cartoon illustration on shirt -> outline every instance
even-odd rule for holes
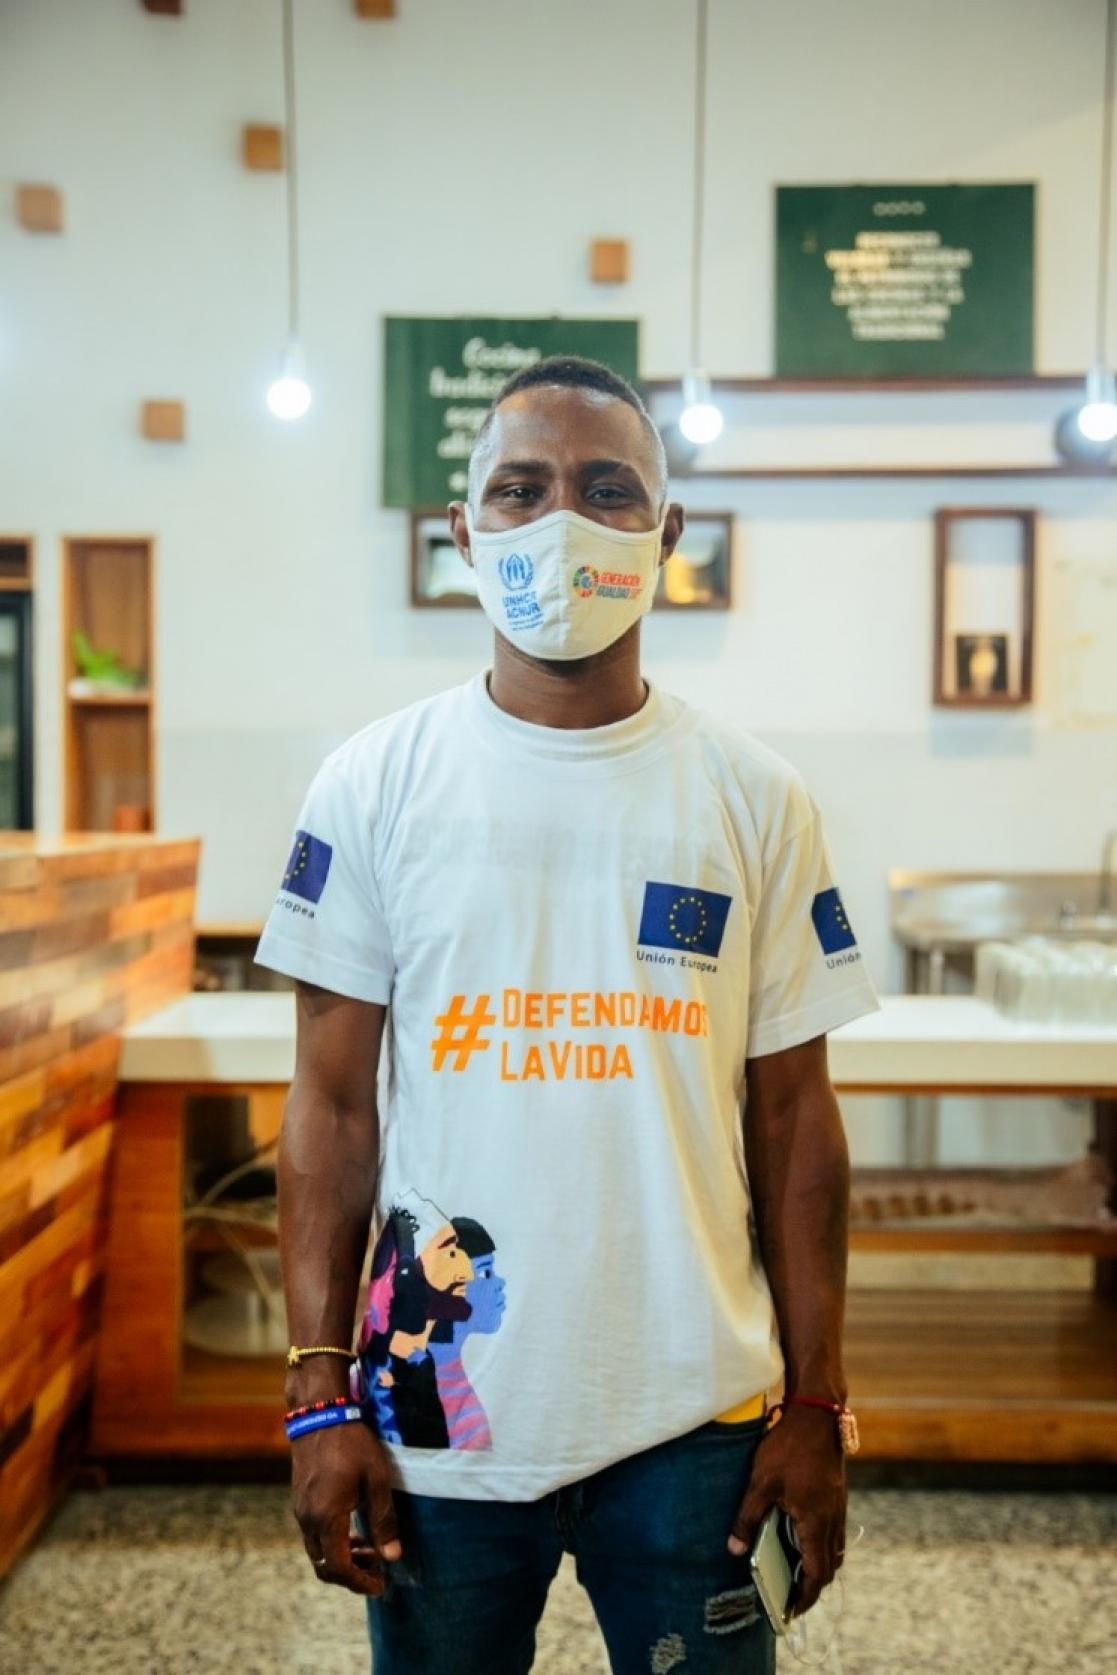
[[[494,1270],[495,1244],[483,1225],[468,1217],[453,1219],[410,1188],[393,1201],[373,1255],[367,1307],[358,1347],[363,1387],[375,1429],[387,1441],[413,1447],[487,1449],[493,1445],[486,1416],[462,1366],[461,1346],[470,1331],[493,1332],[499,1328],[504,1306],[504,1282]]]
[[[462,1343],[471,1332],[490,1334],[499,1330],[505,1306],[505,1281],[495,1270],[495,1244],[482,1224],[468,1217],[455,1217],[452,1223],[461,1246],[471,1259],[474,1277],[465,1290],[471,1313],[465,1320],[441,1320],[434,1325],[429,1342],[430,1352],[435,1362],[437,1382],[448,1429],[450,1447],[479,1450],[492,1448],[492,1439],[485,1413],[462,1365]]]

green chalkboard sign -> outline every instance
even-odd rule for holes
[[[776,371],[778,376],[982,376],[1028,374],[1033,370],[1034,259],[1034,187],[1029,184],[989,185],[925,185],[780,186],[776,190]]]
[[[478,427],[503,381],[514,373],[551,354],[576,354],[599,360],[634,383],[638,375],[638,323],[634,320],[461,317],[390,317],[385,320],[383,504],[408,508],[436,505],[465,494],[467,462]]]

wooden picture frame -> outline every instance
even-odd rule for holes
[[[979,709],[1018,708],[1032,703],[1035,606],[1035,550],[1037,514],[1034,509],[1014,507],[944,507],[934,512],[934,614],[932,644],[932,704],[937,707]]]
[[[652,610],[695,611],[730,609],[734,522],[733,512],[696,510],[687,512],[684,531],[675,552],[660,569]]]
[[[480,608],[473,572],[461,557],[452,541],[445,507],[429,506],[415,509],[410,513],[410,604],[417,608]]]
[[[678,549],[661,569],[651,610],[724,610],[729,609],[734,517],[731,512],[701,510],[690,514]],[[421,507],[410,513],[410,604],[416,608],[480,608],[472,571],[462,560],[451,540],[444,507]]]

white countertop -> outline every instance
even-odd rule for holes
[[[906,1086],[934,1088],[1107,1088],[1117,1097],[1117,1026],[1019,1023],[1006,1018],[987,1003],[966,996],[882,995],[882,1009],[828,1033],[828,1058],[833,1084],[861,1088]],[[289,1083],[295,1068],[294,991],[192,993],[123,1030],[119,1079],[131,1082]]]

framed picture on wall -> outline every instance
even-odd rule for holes
[[[733,525],[733,514],[728,512],[687,511],[683,534],[675,552],[660,569],[653,609],[723,610],[729,608]]]
[[[936,509],[934,555],[933,704],[942,707],[1009,707],[1030,704],[1032,696],[1036,512],[1030,508],[958,507]]]
[[[688,514],[683,536],[674,554],[661,569],[652,609],[723,610],[729,608],[733,513],[704,511]],[[411,604],[419,608],[472,606],[480,609],[473,570],[463,562],[450,536],[445,509],[427,506],[411,513]]]
[[[463,561],[451,537],[445,508],[427,507],[411,512],[411,604],[417,607],[450,607],[473,606],[480,609],[473,570]]]

